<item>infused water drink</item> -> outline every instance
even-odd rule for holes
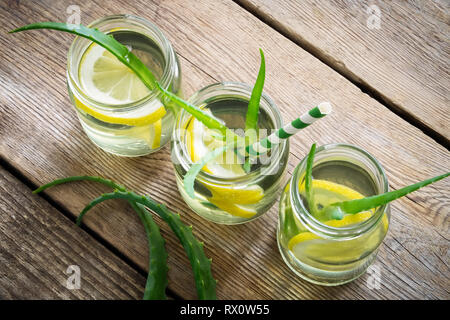
[[[388,232],[390,212],[388,205],[355,214],[347,214],[340,220],[335,220],[325,217],[322,209],[334,203],[356,199],[387,192],[388,186],[383,170],[377,161],[365,151],[350,145],[337,144],[320,147],[317,153],[312,172],[312,195],[309,202],[305,195],[304,180],[306,163],[305,159],[298,165],[291,180],[285,188],[280,201],[278,233],[278,242],[281,254],[288,265],[294,272],[310,282],[325,285],[336,285],[348,282],[360,276],[375,259],[378,247]]]
[[[132,71],[104,48],[83,38],[76,38],[70,49],[68,59],[68,83],[69,93],[77,111],[82,127],[93,142],[106,151],[123,156],[140,156],[156,151],[169,141],[178,108],[163,98],[158,91],[150,91]],[[180,94],[180,71],[177,58],[170,44],[158,28],[142,18],[128,15],[105,17],[89,25],[109,34],[124,45],[146,65],[163,87],[176,94]]]
[[[244,161],[231,149],[205,165],[197,177],[194,185],[195,197],[191,198],[185,191],[183,178],[190,166],[211,151],[228,143],[215,132],[207,128],[199,121],[182,110],[177,120],[177,126],[172,141],[172,153],[178,188],[184,200],[197,214],[216,223],[229,224],[243,223],[255,219],[267,211],[275,202],[285,174],[288,154],[288,145],[287,141],[272,149],[270,154],[265,157],[256,158],[249,171],[245,171],[243,167]],[[233,129],[237,135],[243,135],[248,102],[251,94],[251,88],[243,84],[237,83],[220,83],[206,87],[195,94],[189,101],[221,120],[228,128]],[[262,95],[259,118],[260,138],[270,133],[272,129],[279,128],[282,122],[278,111],[268,96]]]

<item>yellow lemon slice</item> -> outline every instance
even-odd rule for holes
[[[140,100],[149,94],[149,90],[142,82],[133,71],[126,66],[108,51],[94,42],[85,52],[80,62],[79,73],[79,77],[81,86],[88,96],[95,100],[111,106],[131,103]],[[75,103],[78,108],[98,119],[106,122],[134,126],[144,126],[155,122],[162,118],[166,112],[165,108],[161,102],[157,99],[152,100],[142,107],[131,111],[109,110],[95,110],[88,105],[75,98]]]
[[[334,201],[334,199],[343,199],[347,200],[358,199],[365,197],[362,194],[344,185],[343,185],[329,181],[317,179],[318,180],[312,180],[312,189],[316,190],[320,189],[321,193],[316,193],[314,197],[321,197],[322,193],[325,197],[330,195],[333,199],[328,198],[324,203],[330,204],[334,202],[343,201],[341,200]],[[299,192],[304,192],[305,188],[304,183],[299,186]],[[321,199],[317,199],[315,198],[315,202],[320,202]]]
[[[311,232],[302,232],[291,238],[288,243],[288,247],[296,257],[304,255],[319,257],[324,260],[337,262],[339,261],[357,259],[360,255],[364,251],[375,246],[378,242],[379,233],[370,234],[369,237],[347,241],[337,241],[331,244],[326,243],[324,239]],[[314,192],[315,201],[327,204],[339,201],[358,199],[365,197],[358,192],[346,186],[323,180],[313,180],[312,184]],[[372,217],[374,210],[370,210],[354,214],[349,214],[344,216],[342,220],[333,220],[325,221],[324,224],[333,227],[340,228],[360,223],[365,221]],[[388,225],[388,219],[385,213],[382,218],[383,232],[387,231]],[[300,191],[304,191],[304,186],[299,186]]]
[[[213,194],[207,200],[222,210],[232,215],[247,218],[254,216],[257,213],[253,206],[264,197],[264,191],[259,185],[252,185],[244,188],[227,185],[215,184],[207,182],[200,182]],[[211,151],[225,144],[225,142],[213,136],[213,132],[196,119],[192,118],[187,125],[187,132],[188,134],[187,145],[192,161],[196,162]],[[216,177],[229,178],[235,178],[246,174],[245,173],[235,153],[231,151],[229,154],[225,153],[203,167],[202,170]],[[210,113],[210,109],[205,111]]]
[[[124,136],[131,137],[144,140],[151,149],[156,149],[160,147],[161,137],[162,128],[161,127],[162,122],[160,118],[159,120],[150,125],[142,126],[138,126],[132,127],[128,129],[117,131],[113,131],[113,134]]]
[[[368,212],[363,212],[356,214],[349,215],[345,215],[342,220],[330,220],[323,223],[327,225],[333,227],[343,227],[362,222],[368,219],[372,216],[372,211],[366,211]],[[320,237],[313,233],[309,232],[302,232],[289,240],[288,247],[291,251],[294,247],[294,246],[304,241],[316,239],[320,239]]]
[[[161,140],[162,126],[162,120],[160,119],[153,124],[154,134],[154,139],[151,145],[152,150],[153,149],[156,149],[160,147]]]

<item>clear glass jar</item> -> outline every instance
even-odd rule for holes
[[[310,212],[310,205],[306,199],[303,189],[306,166],[306,156],[296,168],[291,179],[286,186],[280,200],[277,238],[279,249],[284,260],[295,273],[304,279],[316,284],[332,286],[350,282],[363,274],[376,257],[378,248],[387,234],[390,216],[390,210],[389,205],[381,206],[368,212],[353,215],[349,215],[354,221],[350,223],[343,223],[348,219],[329,221],[320,220]],[[356,192],[363,196],[368,196],[388,192],[388,182],[383,169],[377,160],[367,152],[355,146],[344,144],[329,144],[317,149],[314,161],[312,174],[313,178],[313,187],[322,185],[324,197],[322,201],[327,201],[326,196],[333,202],[343,201],[332,199],[335,193],[325,192],[327,188],[335,192],[339,190],[352,195]]]
[[[125,103],[114,103],[96,100],[83,83],[82,64],[87,62],[89,58],[84,59],[92,45],[91,41],[81,37],[76,37],[71,46],[68,53],[67,76],[67,83],[70,98],[75,107],[82,126],[89,138],[98,146],[108,152],[122,156],[142,156],[156,151],[163,147],[169,140],[173,129],[175,118],[179,108],[161,96],[157,90],[150,92],[135,101],[131,99]],[[127,46],[149,67],[163,87],[178,95],[181,95],[181,71],[177,56],[169,41],[155,25],[144,19],[133,15],[114,15],[102,18],[90,24],[89,27],[94,28],[114,36],[118,41]],[[154,113],[158,121],[148,120],[139,122],[134,126],[127,120],[121,122],[120,118],[149,116],[145,112],[159,108],[158,112]],[[104,118],[105,113],[111,118]],[[112,118],[120,120],[107,120]]]
[[[194,187],[195,191],[195,198],[191,198],[184,189],[183,178],[193,163],[188,146],[189,133],[186,129],[193,117],[183,109],[178,116],[172,139],[172,156],[178,188],[183,198],[192,210],[205,219],[222,224],[237,224],[247,222],[259,217],[271,208],[277,199],[280,188],[284,184],[284,180],[289,152],[289,144],[287,140],[272,148],[271,153],[264,160],[260,159],[259,165],[248,173],[241,176],[232,178],[215,176],[202,170],[197,176]],[[223,82],[210,85],[196,92],[189,100],[192,104],[211,110],[213,115],[224,121],[228,128],[237,130],[244,128],[247,105],[251,95],[252,88],[242,83]],[[278,109],[270,98],[263,93],[260,103],[259,128],[268,130],[265,134],[270,134],[270,130],[277,129],[282,126],[282,119]]]

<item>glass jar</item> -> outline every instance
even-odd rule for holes
[[[265,157],[261,157],[249,172],[237,177],[218,176],[212,172],[200,171],[196,178],[194,186],[195,197],[191,198],[186,192],[184,187],[183,178],[193,163],[188,142],[190,138],[189,124],[194,120],[190,114],[182,109],[178,116],[172,139],[172,156],[178,188],[183,198],[192,210],[205,219],[222,224],[237,224],[247,222],[259,217],[271,208],[277,199],[280,187],[284,184],[284,180],[289,152],[289,144],[287,140],[272,148],[270,153]],[[210,110],[215,117],[223,121],[228,128],[235,129],[236,134],[242,135],[244,126],[247,107],[251,94],[252,88],[242,83],[223,82],[210,85],[196,92],[188,101],[194,105]],[[270,134],[270,130],[277,129],[282,126],[282,119],[278,109],[270,98],[263,93],[260,102],[259,126],[263,135]],[[232,150],[228,151],[233,154]]]
[[[366,212],[346,216],[341,220],[318,219],[319,215],[314,215],[310,213],[312,207],[304,195],[304,180],[307,156],[305,157],[296,168],[281,197],[279,209],[279,220],[277,232],[277,238],[279,249],[284,260],[295,273],[304,279],[316,284],[332,286],[350,282],[363,274],[376,257],[378,248],[387,234],[390,216],[390,210],[389,205],[384,205]],[[344,144],[330,144],[318,148],[316,152],[312,171],[314,196],[316,200],[324,196],[320,201],[339,202],[339,194],[355,198],[388,192],[388,182],[383,169],[377,160],[367,152],[355,146]],[[320,208],[320,204],[314,203],[313,207]]]
[[[116,72],[118,60],[113,56],[104,58],[104,61],[111,62],[108,58],[114,58],[117,63],[108,69],[111,64],[106,66],[91,61],[95,55],[94,46],[100,47],[83,37],[76,37],[71,46],[68,53],[67,76],[67,84],[70,98],[75,107],[82,126],[89,138],[98,146],[108,152],[122,156],[142,156],[156,151],[163,147],[169,140],[173,129],[175,118],[179,108],[161,96],[159,90],[148,91],[140,82],[136,84],[131,82],[126,100],[107,99],[109,94],[121,86],[121,79],[125,78],[119,75],[118,82],[108,83],[111,79],[107,71],[112,75]],[[177,56],[169,41],[155,25],[144,19],[133,15],[114,15],[105,17],[93,22],[89,26],[111,35],[126,46],[146,64],[164,88],[178,95],[180,94],[181,72]],[[137,96],[133,92],[132,88],[138,88],[143,95]],[[126,68],[126,72],[132,72],[119,62],[119,67]],[[114,89],[109,90],[108,84]]]

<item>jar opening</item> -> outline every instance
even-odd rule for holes
[[[123,15],[114,15],[105,17],[97,20],[88,25],[88,27],[95,28],[101,31],[109,34],[117,32],[127,32],[134,33],[143,37],[154,43],[158,48],[163,59],[163,69],[159,81],[162,87],[167,89],[174,75],[173,71],[173,67],[176,63],[176,58],[172,47],[168,40],[157,26],[142,18],[132,15],[125,14]],[[156,88],[143,97],[135,101],[115,104],[108,104],[103,101],[99,101],[89,96],[82,87],[78,74],[81,60],[86,51],[92,43],[90,40],[77,36],[72,43],[69,49],[67,67],[67,75],[68,81],[76,93],[89,104],[103,110],[112,110],[120,112],[127,112],[145,105],[150,101],[161,95]]]
[[[212,106],[218,103],[223,105],[225,117],[215,114],[216,117],[223,119],[226,125],[231,129],[244,128],[245,116],[245,112],[243,115],[244,120],[240,119],[242,117],[227,117],[228,113],[232,113],[239,110],[242,112],[242,107],[247,105],[251,95],[252,88],[245,84],[232,82],[224,82],[210,85],[202,89],[193,95],[189,100],[189,102],[199,107]],[[236,184],[267,175],[277,172],[277,167],[280,163],[280,159],[288,147],[288,143],[285,139],[283,142],[276,146],[271,151],[271,157],[267,156],[268,160],[267,163],[248,173],[237,177],[229,178],[216,176],[203,171],[198,174],[197,179],[203,180],[214,183],[227,184]],[[188,171],[193,163],[184,136],[186,125],[189,120],[192,116],[183,109],[178,116],[176,129],[174,133],[174,141],[179,144],[181,150],[180,155],[176,161],[179,161],[184,170]],[[279,129],[282,125],[282,121],[280,113],[271,99],[263,93],[261,97],[260,106],[260,125],[262,119],[273,129]],[[233,109],[233,103],[226,104],[229,102],[236,102]]]
[[[382,167],[376,159],[366,151],[356,146],[345,144],[330,144],[319,147],[316,152],[313,167],[313,176],[316,171],[319,175],[318,179],[322,179],[342,185],[362,194],[364,196],[368,196],[388,192],[388,184],[386,176]],[[334,227],[327,225],[309,212],[308,204],[301,194],[299,187],[305,174],[306,168],[306,156],[296,168],[291,180],[290,196],[292,203],[294,213],[299,220],[312,232],[324,238],[329,238],[347,240],[361,235],[375,227],[382,217],[387,205],[379,206],[370,218],[362,222],[345,227]]]

